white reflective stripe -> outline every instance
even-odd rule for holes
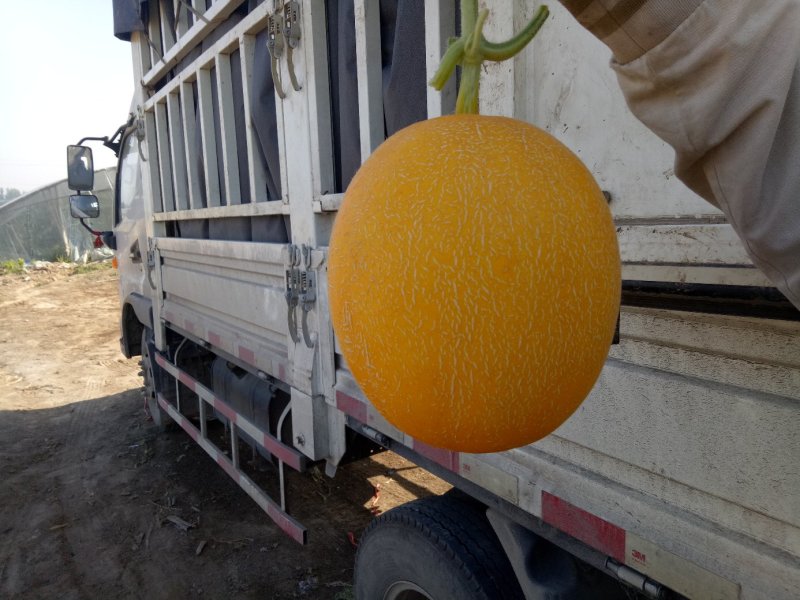
[[[734,600],[739,598],[740,586],[735,583],[702,568],[690,561],[673,554],[646,540],[628,532],[626,536],[626,547],[625,564],[649,577],[666,585],[675,591],[690,598],[703,598],[718,600]]]

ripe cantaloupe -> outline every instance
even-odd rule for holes
[[[591,174],[572,152],[543,130],[509,118],[462,114],[419,122],[393,135],[365,161],[347,190],[332,233],[329,257],[329,293],[334,329],[348,365],[367,398],[389,422],[414,438],[435,446],[466,452],[499,451],[531,443],[553,432],[576,410],[596,382],[612,340],[620,300],[620,262],[615,230],[607,203]]]

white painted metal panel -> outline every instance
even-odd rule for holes
[[[561,140],[580,157],[596,177],[600,186],[613,194],[612,210],[617,218],[629,217],[666,218],[687,215],[719,215],[719,211],[693,194],[675,178],[673,171],[674,151],[640,123],[628,110],[613,72],[609,67],[610,51],[576,22],[558,3],[551,3],[549,20],[534,40],[530,49],[534,57],[534,71],[528,74],[528,84],[537,91],[532,121]]]
[[[667,480],[731,501],[739,506],[800,527],[800,472],[797,468],[800,452],[800,399],[755,392],[701,378],[644,367],[612,359],[607,365],[591,396],[557,432],[556,436],[654,473]],[[603,473],[614,480],[615,473]]]
[[[234,326],[283,345],[288,334],[284,294],[283,245],[170,238],[160,238],[158,244],[162,259],[162,284],[166,300],[198,314],[213,317],[220,323],[230,323]]]

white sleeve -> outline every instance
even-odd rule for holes
[[[676,175],[694,191],[721,209],[737,232],[752,259],[796,307],[800,308],[800,0],[608,0],[561,0],[578,21],[610,47],[614,55],[612,64],[631,111],[647,126],[676,150]]]

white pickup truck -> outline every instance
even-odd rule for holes
[[[460,492],[412,503],[378,517],[364,534],[356,561],[355,590],[358,599],[607,597],[602,585],[586,590],[593,567],[654,598],[800,599],[800,314],[753,266],[723,215],[675,181],[671,151],[629,114],[608,64],[609,52],[556,5],[538,38],[512,61],[487,66],[481,88],[481,112],[524,119],[554,134],[582,158],[608,196],[618,232],[623,280],[619,335],[594,390],[574,415],[553,434],[532,445],[494,454],[457,453],[428,446],[387,423],[361,392],[338,349],[329,314],[326,275],[327,244],[346,186],[358,166],[387,136],[415,121],[453,111],[454,85],[438,92],[426,86],[458,21],[454,0],[257,1],[227,0],[115,0],[115,34],[131,43],[136,90],[131,118],[121,138],[113,232],[103,236],[115,249],[120,273],[122,349],[126,357],[141,355],[150,409],[157,424],[178,423],[293,539],[306,543],[307,530],[285,510],[284,467],[300,470],[320,460],[331,477],[345,452],[363,438],[400,454],[452,483]],[[487,38],[507,38],[534,13],[531,1],[491,0]],[[278,492],[273,498],[253,482],[238,452],[247,443],[273,463]],[[78,197],[76,215],[92,217],[97,207]]]

